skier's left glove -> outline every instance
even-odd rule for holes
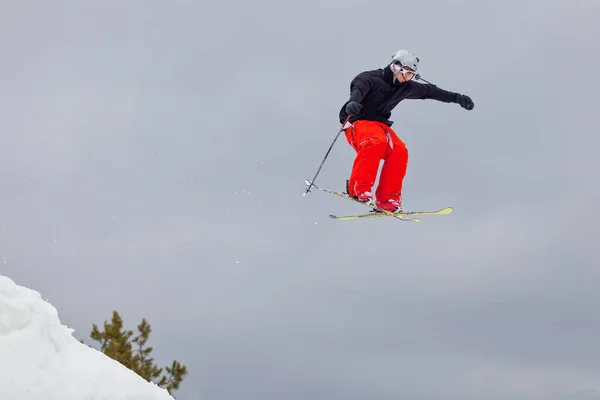
[[[474,104],[472,100],[469,96],[460,94],[457,94],[456,99],[456,103],[457,103],[463,108],[467,110],[471,110],[474,108]]]

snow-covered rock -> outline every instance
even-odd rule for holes
[[[166,390],[146,381],[130,370],[96,350],[81,343],[71,335],[73,330],[61,324],[56,309],[42,298],[38,292],[18,285],[8,278],[0,275],[0,399],[5,400],[173,400]]]

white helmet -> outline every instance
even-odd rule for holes
[[[398,50],[392,57],[392,63],[396,63],[399,62],[402,66],[406,66],[417,72],[419,62],[419,58],[413,53],[406,50]]]

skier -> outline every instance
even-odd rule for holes
[[[401,200],[402,183],[406,173],[408,161],[408,152],[404,143],[391,128],[393,121],[389,120],[392,111],[399,102],[405,99],[431,99],[448,103],[457,103],[466,110],[473,110],[474,104],[469,96],[444,90],[432,84],[421,84],[414,81],[419,62],[419,58],[407,50],[398,50],[392,57],[391,62],[383,68],[361,72],[350,83],[350,98],[342,107],[339,114],[340,123],[348,123],[343,127],[347,141],[357,153],[347,185],[347,194],[361,202],[373,204],[373,196],[371,191],[378,173],[380,160],[384,160],[377,189],[375,207],[395,213],[403,210]]]

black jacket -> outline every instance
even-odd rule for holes
[[[432,99],[448,103],[456,103],[458,94],[444,90],[432,84],[421,84],[414,81],[401,82],[393,82],[394,76],[389,66],[375,70],[365,71],[359,74],[351,81],[350,88],[351,95],[349,99],[342,107],[339,114],[340,123],[344,123],[348,115],[345,109],[347,104],[351,101],[358,101],[362,106],[362,113],[358,116],[352,116],[350,123],[359,120],[372,120],[381,122],[391,126],[394,122],[389,120],[392,111],[399,102],[405,99]]]

